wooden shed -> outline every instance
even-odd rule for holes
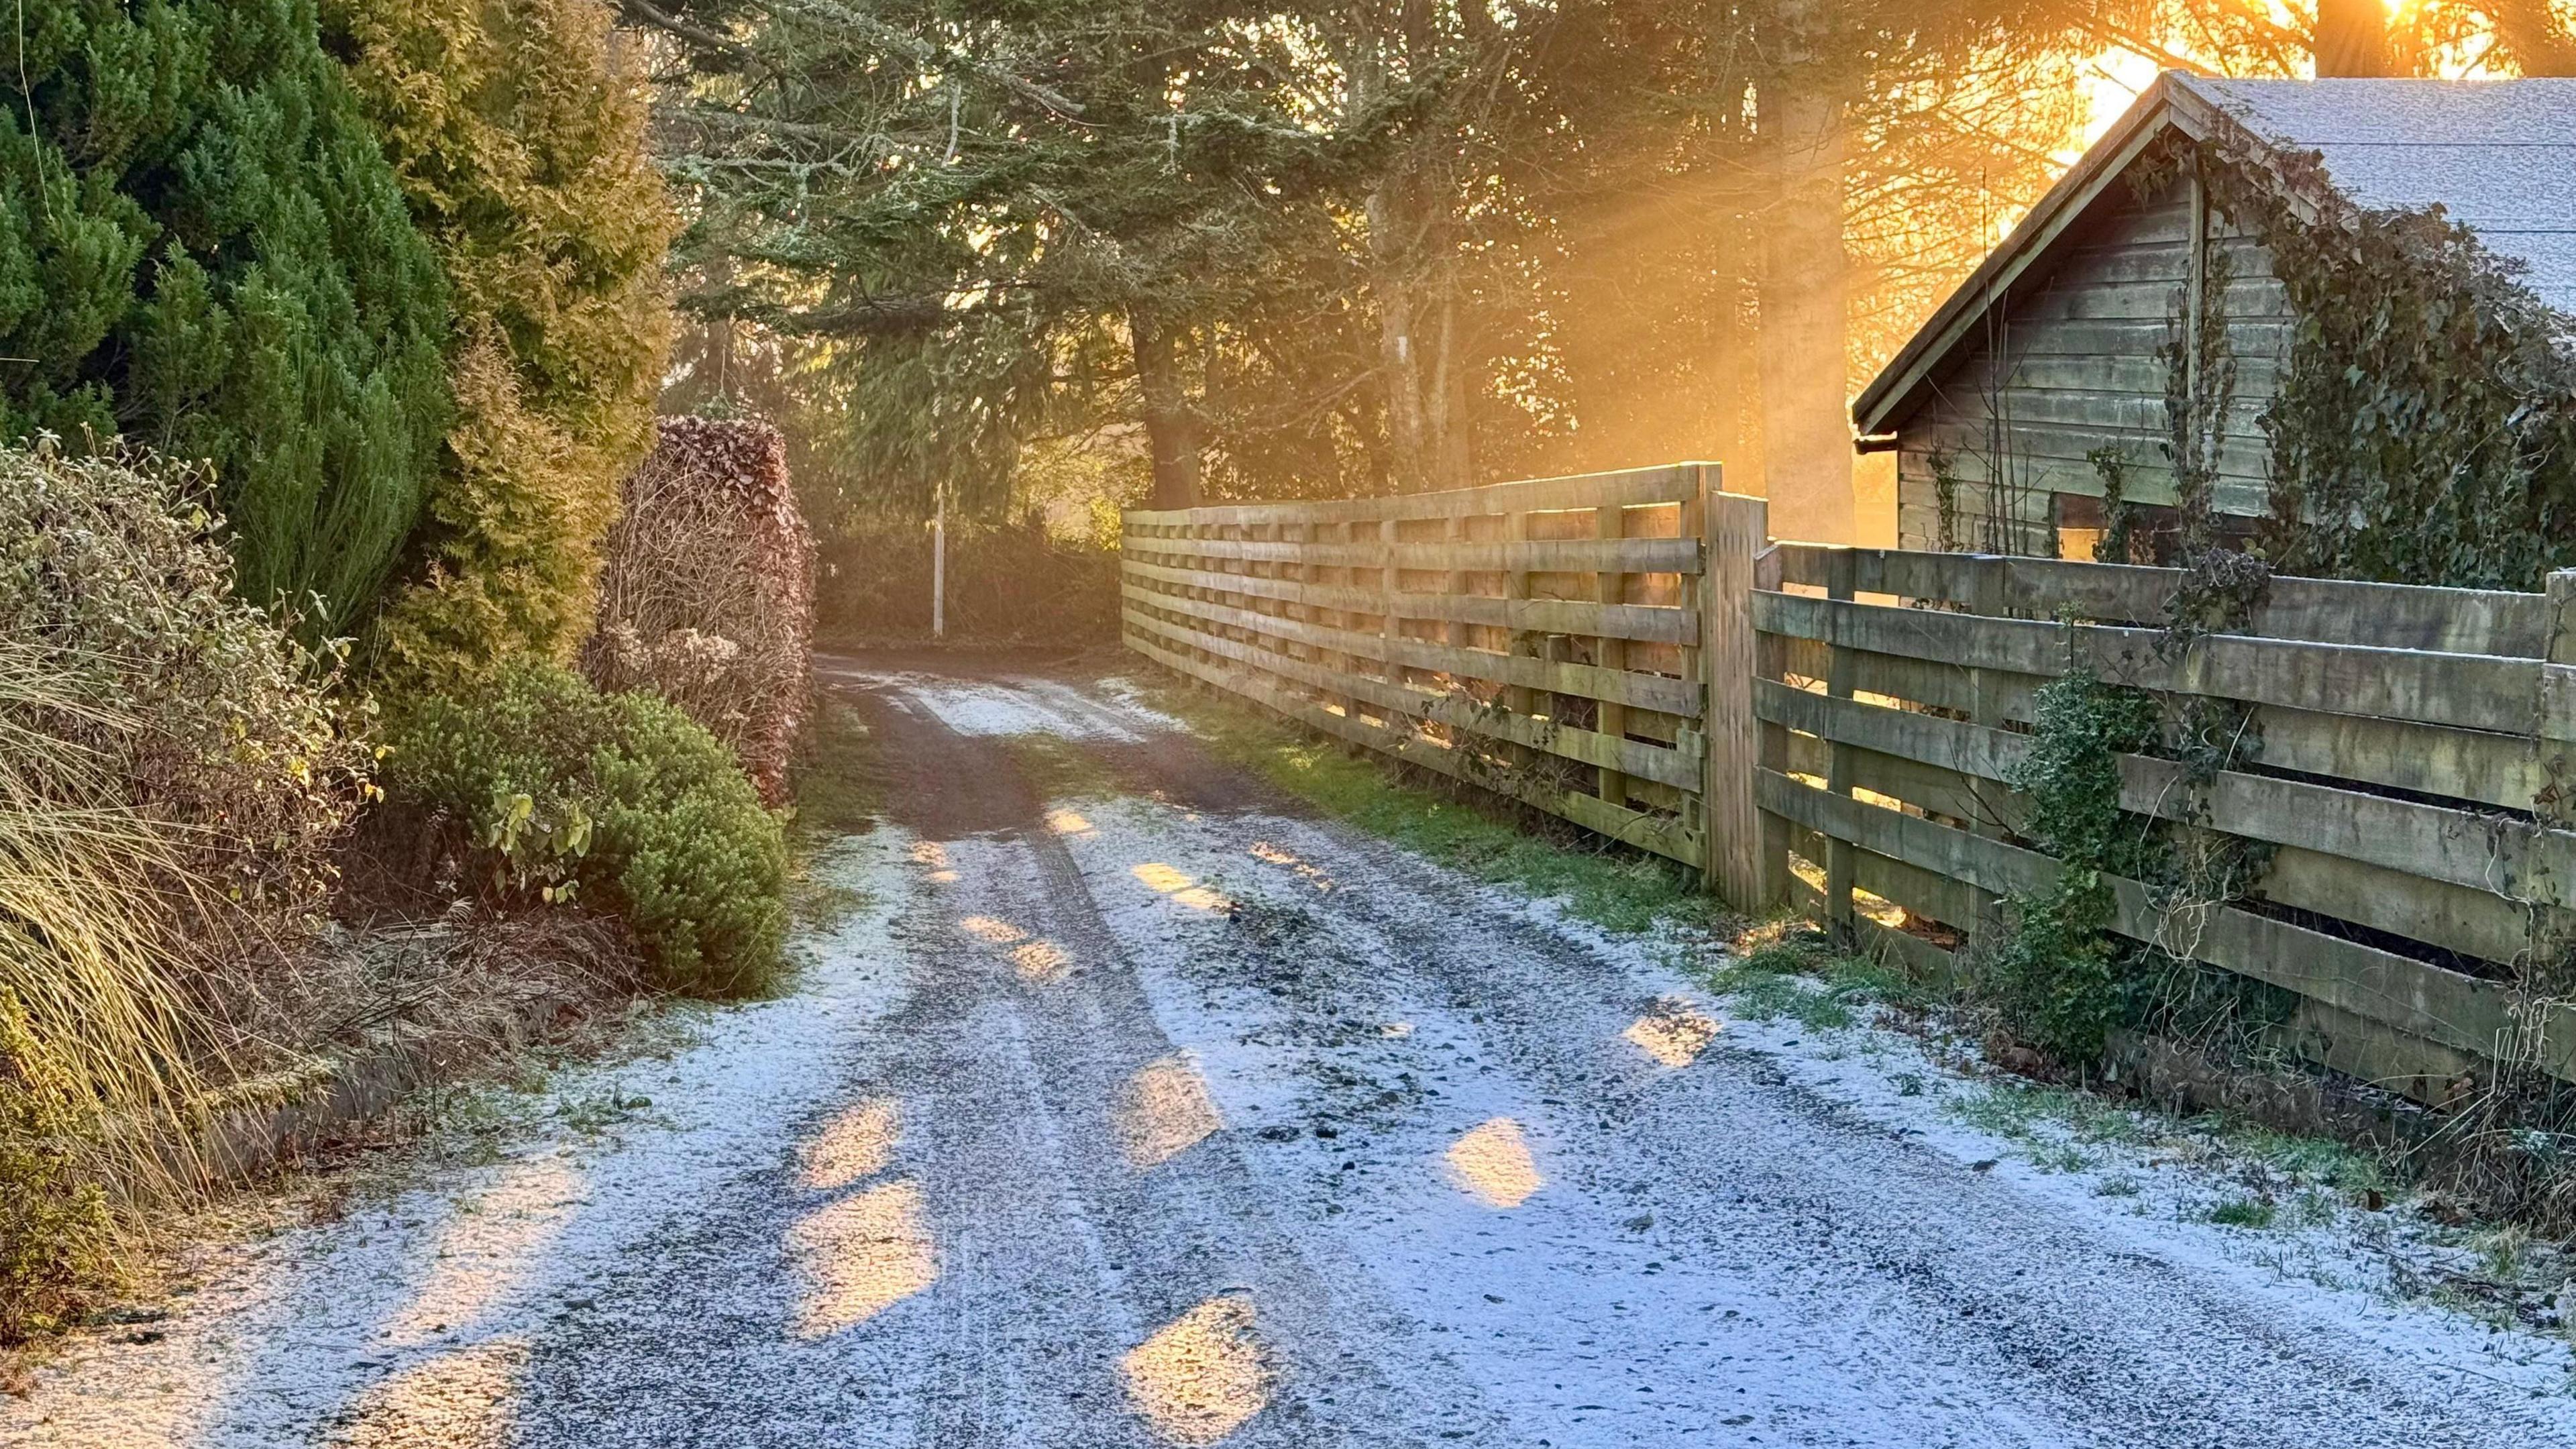
[[[2559,329],[2576,306],[2576,81],[2212,80],[2175,72],[2162,76],[2045,197],[1858,398],[1853,411],[1862,450],[1899,452],[1899,534],[1902,547],[2092,558],[2109,488],[2144,522],[2143,540],[2171,524],[2180,456],[2206,486],[2222,524],[2245,529],[2272,510],[2278,448],[2272,407],[2301,338],[2300,289],[2285,285],[2274,254],[2284,226],[2345,226],[2362,214],[2425,213],[2469,228],[2467,248],[2529,306],[2506,310],[2514,326]],[[2333,249],[2300,247],[2309,264]]]

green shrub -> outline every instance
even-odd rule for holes
[[[450,410],[440,351],[449,333],[447,288],[340,67],[322,48],[311,0],[24,0],[0,74],[16,83],[0,123],[0,357],[0,440],[47,431],[75,441],[116,436],[213,465],[246,599],[287,600],[319,634],[337,634],[368,609],[420,512]]]
[[[645,143],[645,108],[631,49],[621,48],[609,7],[592,0],[320,0],[323,29],[333,52],[349,57],[349,74],[453,290],[456,324],[449,362],[458,414],[403,581],[372,640],[381,672],[403,686],[449,687],[497,660],[525,656],[565,662],[592,623],[601,540],[617,512],[620,480],[648,450],[672,323],[664,256],[677,222]]]
[[[653,964],[660,986],[697,994],[730,994],[763,990],[776,974],[785,929],[786,854],[780,820],[765,810],[728,749],[669,702],[647,694],[602,694],[573,674],[552,666],[520,662],[457,694],[418,699],[393,722],[385,778],[390,804],[419,816],[477,888],[500,898],[581,904],[625,919]]]
[[[85,1289],[113,1281],[116,1230],[103,1185],[82,1167],[80,1125],[54,1088],[15,1071],[0,1080],[0,1209],[0,1343],[14,1343],[59,1325],[80,1303]],[[43,1049],[30,1032],[26,1012],[13,996],[0,992],[0,1057],[14,1064],[40,1057]]]
[[[2109,931],[2117,903],[2108,877],[2151,878],[2164,871],[2162,840],[2139,818],[2122,812],[2119,756],[2153,746],[2157,722],[2153,700],[2137,691],[2109,686],[2079,670],[2040,690],[2030,750],[2008,778],[2029,804],[2026,829],[2039,849],[2059,859],[2059,872],[2047,888],[2012,898],[2016,929],[1982,966],[1983,981],[2015,1034],[2069,1064],[2088,1067],[2099,1060],[2110,1032],[2135,1020],[2141,1008],[2142,951]]]

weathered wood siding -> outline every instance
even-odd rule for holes
[[[2178,179],[2149,197],[2116,183],[2060,244],[2049,271],[2015,290],[1936,376],[1932,398],[1899,424],[1899,539],[1906,548],[2050,555],[2056,551],[2054,494],[2099,498],[2103,484],[2089,454],[2116,445],[2125,455],[2132,502],[2173,503],[2167,391],[2193,288],[2195,198],[2189,180]],[[2213,212],[2207,220],[2207,265],[2228,284],[2209,293],[2227,319],[2237,370],[2219,453],[2219,508],[2251,517],[2266,511],[2268,442],[2258,423],[2289,341],[2291,320],[2283,291],[2260,244]],[[1939,480],[1945,472],[1955,483],[1945,530]]]

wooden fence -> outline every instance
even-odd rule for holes
[[[1739,906],[1797,902],[1851,937],[1932,971],[1998,928],[2003,898],[2046,890],[2059,868],[2019,834],[2025,806],[2005,781],[2028,748],[2035,695],[2071,668],[2180,701],[2223,700],[2241,726],[2214,772],[2143,754],[2122,757],[2123,809],[2255,842],[2270,856],[2249,896],[2224,904],[2173,901],[2139,882],[2115,881],[2115,931],[2291,991],[2300,1003],[2282,1041],[2313,1060],[2435,1102],[2509,1058],[2576,1082],[2576,1022],[2554,997],[2576,991],[2576,632],[2576,573],[2533,595],[2274,578],[2241,633],[2178,636],[2164,627],[2182,575],[2168,569],[1769,542],[1762,501],[1722,494],[1714,465],[1680,466],[1404,497],[1133,513],[1126,524],[1123,596],[1127,644],[1153,660],[1337,736],[1502,792],[1693,867]]]
[[[1710,872],[1742,892],[1758,879],[1751,800],[1739,790],[1708,794],[1709,734],[1750,739],[1749,561],[1764,535],[1762,502],[1720,494],[1714,465],[1684,465],[1389,498],[1213,507],[1127,515],[1121,585],[1128,646],[1166,666],[1259,702],[1319,730],[1517,797],[1586,827]],[[1732,652],[1705,649],[1711,607],[1723,605]],[[1733,578],[1710,579],[1710,559],[1741,561]]]
[[[2229,905],[2173,901],[2134,881],[2115,881],[2115,931],[2295,992],[2300,1004],[2284,1041],[2309,1058],[2428,1100],[2445,1100],[2503,1057],[2576,1081],[2576,1023],[2531,983],[2559,972],[2576,940],[2576,834],[2562,828],[2576,799],[2560,782],[2576,727],[2576,641],[2552,595],[2516,594],[2280,578],[2271,581],[2245,633],[2176,638],[2162,627],[2182,577],[2177,571],[2035,559],[1778,545],[1763,556],[1751,611],[1763,660],[1754,708],[1763,728],[1753,786],[1765,819],[1815,870],[1803,881],[1774,864],[1771,888],[1922,966],[1943,965],[1944,946],[1993,929],[1998,897],[2044,891],[2059,865],[2017,839],[2023,802],[2004,782],[2026,750],[2037,690],[2073,668],[2176,700],[2226,700],[2242,728],[2217,745],[2231,763],[2201,779],[2174,759],[2122,756],[2122,808],[2272,847],[2249,898]]]

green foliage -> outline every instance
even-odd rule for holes
[[[447,290],[337,64],[321,50],[310,0],[27,0],[0,66],[0,190],[0,354],[19,360],[0,368],[0,438],[48,430],[75,440],[121,435],[175,457],[210,460],[231,527],[241,594],[259,604],[286,598],[316,631],[336,633],[364,615],[419,514],[449,410],[439,351],[447,332]]]
[[[2249,1196],[2239,1196],[2226,1199],[2212,1206],[2205,1215],[2207,1221],[2217,1224],[2258,1229],[2272,1227],[2277,1215],[2276,1205],[2268,1199]]]
[[[604,694],[560,668],[522,662],[452,695],[423,697],[395,719],[385,780],[391,802],[445,828],[449,845],[479,887],[501,897],[583,905],[619,916],[632,929],[666,988],[697,994],[755,993],[773,982],[784,940],[786,855],[780,820],[766,811],[726,747],[670,703],[646,694]]]
[[[2272,512],[2263,548],[2283,572],[2411,583],[2534,590],[2546,570],[2576,560],[2576,361],[2558,343],[2564,323],[2463,225],[2437,211],[2362,211],[2334,191],[2311,158],[2293,162],[2276,182],[2247,137],[2229,134],[2209,144],[2203,167],[2220,207],[2263,240],[2299,323],[2276,394],[2260,419],[2273,448]]]
[[[2163,849],[2144,822],[2121,812],[2118,756],[2150,747],[2157,731],[2153,699],[2137,691],[2106,686],[2089,674],[2075,671],[2049,684],[2039,693],[2031,747],[2008,781],[2027,797],[2032,842],[2061,862],[2058,878],[2043,892],[2013,897],[2014,931],[1983,964],[1983,981],[2016,1034],[2064,1060],[2083,1064],[2099,1060],[2108,1031],[2134,1018],[2138,1010],[2139,975],[2134,953],[2108,932],[2116,901],[2106,876],[2146,877],[2156,872]]]
[[[202,477],[149,456],[73,458],[44,449],[0,451],[0,637],[22,680],[45,684],[0,706],[0,721],[51,741],[49,755],[84,759],[115,780],[123,803],[179,825],[190,867],[258,917],[269,934],[292,935],[317,911],[336,880],[329,855],[365,793],[371,764],[360,730],[335,697],[337,657],[298,645],[277,615],[241,602]]]
[[[645,148],[643,99],[627,75],[608,9],[594,0],[322,0],[322,22],[333,49],[350,57],[349,74],[453,292],[456,322],[450,365],[458,409],[402,591],[391,603],[376,638],[385,670],[412,684],[451,684],[495,661],[523,655],[563,662],[591,625],[599,544],[616,512],[620,480],[652,444],[651,418],[672,326],[662,259],[677,223]]]
[[[1518,886],[1537,896],[1563,898],[1574,915],[1617,933],[1642,932],[1672,920],[1708,928],[1727,923],[1723,910],[1684,867],[1651,855],[1601,849],[1598,837],[1584,836],[1581,844],[1528,828],[1484,802],[1471,803],[1457,791],[1403,783],[1389,764],[1353,755],[1335,742],[1320,740],[1242,705],[1172,692],[1157,703],[1185,717],[1213,752],[1318,808],[1471,875]]]
[[[28,1073],[21,1064],[42,1059],[42,1049],[30,1031],[26,1010],[13,996],[0,991],[0,1060],[10,1067],[0,1078],[0,1344],[12,1344],[59,1326],[92,1289],[113,1279],[117,1233],[102,1184],[83,1170],[78,1151],[83,1125],[64,1098],[62,1084]]]

